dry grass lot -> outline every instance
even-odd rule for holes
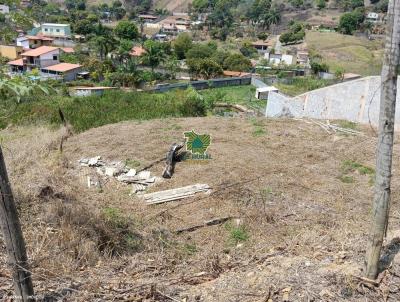
[[[399,301],[398,261],[386,271],[379,287],[360,284],[354,276],[361,275],[371,205],[375,139],[370,129],[359,127],[366,136],[351,136],[328,134],[318,126],[300,121],[209,117],[199,118],[154,120],[145,122],[125,122],[96,128],[72,137],[65,143],[63,155],[57,149],[61,132],[42,127],[8,129],[0,132],[12,183],[20,211],[37,294],[52,297],[67,295],[66,301],[371,301]],[[111,180],[104,184],[102,190],[88,189],[80,179],[83,173],[77,162],[79,158],[99,155],[108,160],[126,160],[133,165],[142,167],[164,156],[170,144],[183,138],[182,132],[191,129],[212,135],[212,142],[209,151],[213,159],[204,164],[178,163],[173,178],[158,183],[152,187],[153,191],[205,182],[214,188],[211,195],[197,194],[194,198],[147,207],[137,196],[129,196],[129,187]],[[395,148],[392,211],[389,236],[399,230],[400,144],[397,136]],[[5,268],[5,247],[0,245],[0,300],[11,294],[11,275]],[[237,218],[223,225],[205,227],[192,232],[176,234],[175,230],[225,215]],[[160,175],[163,165],[159,164],[150,169],[153,174]]]
[[[306,35],[306,41],[309,48],[315,51],[315,53],[321,55],[323,59],[330,67],[333,73],[338,68],[344,68],[346,72],[357,73],[364,76],[380,74],[383,55],[383,42],[378,40],[371,41],[363,37],[357,37],[348,35],[344,35],[334,32],[326,32],[308,31]]]

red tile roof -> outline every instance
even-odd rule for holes
[[[14,60],[7,63],[7,64],[17,66],[23,66],[23,59],[16,59],[18,60]]]
[[[146,51],[143,47],[139,46],[134,46],[131,51],[130,54],[132,56],[138,57],[144,54]]]
[[[41,69],[52,71],[59,72],[64,72],[76,69],[81,67],[82,66],[78,64],[64,63],[61,63],[54,65],[46,67]]]
[[[30,36],[28,35],[25,37],[31,40],[36,40],[49,41],[53,41],[53,39],[48,37],[42,36],[36,35],[38,36]]]
[[[49,52],[54,51],[60,49],[57,47],[46,46],[42,46],[35,49],[30,50],[22,54],[22,56],[29,56],[36,57]]]
[[[68,47],[61,48],[62,51],[66,53],[74,53],[75,52],[73,48],[69,47]]]

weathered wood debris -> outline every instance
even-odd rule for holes
[[[203,192],[207,193],[211,192],[210,186],[206,184],[196,184],[179,188],[161,191],[142,195],[142,197],[146,203],[150,205],[153,204],[158,204],[181,199],[193,196],[197,193]]]

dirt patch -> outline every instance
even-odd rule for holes
[[[5,139],[4,147],[12,182],[20,208],[30,256],[34,264],[33,273],[36,290],[40,295],[52,291],[53,296],[67,294],[75,301],[125,299],[133,301],[267,301],[280,301],[286,298],[290,301],[376,301],[386,296],[391,301],[399,301],[399,292],[362,286],[349,275],[361,275],[373,191],[370,176],[348,168],[343,182],[343,163],[350,160],[356,167],[374,167],[375,139],[368,128],[361,128],[365,136],[330,135],[316,125],[292,120],[278,120],[208,117],[204,118],[170,119],[142,122],[127,122],[100,127],[72,137],[65,144],[62,156],[56,148],[60,133],[43,128],[6,130],[1,134]],[[148,191],[156,191],[200,183],[207,183],[214,189],[212,194],[154,206],[146,206],[138,196],[129,196],[129,186],[113,181],[106,182],[101,190],[87,188],[77,161],[81,158],[101,155],[104,159],[126,161],[134,164],[139,169],[163,157],[171,144],[182,140],[184,131],[211,134],[211,145],[207,151],[213,159],[201,164],[182,162],[177,164],[172,179],[156,183]],[[395,155],[391,229],[399,229],[398,211],[400,162]],[[176,234],[176,230],[219,217],[235,217],[224,224],[200,228],[194,231]],[[161,175],[164,165],[159,163],[150,169],[153,175]],[[389,273],[384,285],[388,287],[399,281]],[[397,137],[394,154],[399,154],[400,148]],[[7,271],[2,278],[11,285]],[[0,294],[10,294],[10,289],[1,289]]]

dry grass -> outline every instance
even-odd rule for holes
[[[1,134],[12,182],[19,206],[33,269],[36,291],[42,294],[51,290],[57,293],[70,292],[70,301],[109,300],[131,299],[135,301],[170,301],[164,295],[187,301],[264,301],[268,296],[279,302],[289,287],[290,301],[366,301],[379,301],[383,291],[359,287],[349,274],[361,274],[372,195],[371,180],[356,169],[345,171],[354,178],[353,184],[340,181],[343,162],[352,161],[364,166],[374,167],[375,139],[367,129],[360,127],[368,136],[330,136],[317,126],[291,120],[252,120],[244,118],[208,118],[169,119],[144,122],[126,122],[93,129],[70,138],[64,145],[64,154],[60,155],[57,150],[60,133],[43,127],[4,130]],[[213,187],[213,194],[156,206],[145,206],[139,198],[129,196],[129,187],[113,181],[106,182],[101,191],[88,189],[80,180],[86,172],[76,165],[79,158],[100,155],[109,160],[134,160],[144,166],[164,156],[170,144],[183,138],[183,131],[191,129],[212,135],[212,142],[209,151],[213,159],[205,164],[178,163],[173,179],[158,183],[150,190],[154,191],[197,183],[207,183]],[[202,228],[190,233],[174,234],[175,230],[217,217],[232,216],[237,218],[224,225]],[[394,165],[393,196],[391,230],[399,230],[398,215],[399,161],[396,155]],[[163,164],[152,167],[151,172],[160,176]],[[390,301],[398,301],[398,293],[393,290],[388,296]],[[54,189],[49,193],[37,194],[46,185]],[[6,271],[0,280],[10,283],[10,276]],[[397,138],[394,153],[400,151]],[[3,288],[0,294],[11,291]]]
[[[321,55],[324,61],[329,65],[332,72],[339,68],[343,68],[347,72],[357,73],[366,76],[380,74],[383,54],[383,42],[378,40],[372,41],[365,38],[339,34],[334,32],[324,32],[308,31],[306,35],[307,46],[317,54]]]

